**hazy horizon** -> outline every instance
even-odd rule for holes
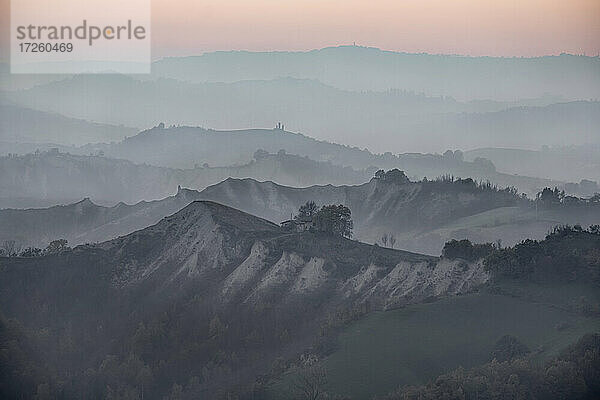
[[[571,56],[593,58],[600,58],[600,53],[588,54],[578,53],[565,51],[558,53],[551,53],[535,55],[478,55],[458,53],[445,52],[409,51],[398,49],[389,49],[383,48],[373,45],[352,42],[350,43],[336,43],[328,44],[318,47],[299,49],[268,49],[262,50],[258,49],[234,48],[230,49],[224,48],[214,49],[203,51],[196,53],[153,56],[152,63],[173,58],[190,58],[199,57],[212,54],[225,53],[275,54],[296,53],[309,53],[338,48],[359,48],[377,50],[386,53],[410,55],[418,55],[441,56],[464,58],[517,59],[536,59],[550,57]]]
[[[248,1],[239,0],[194,2],[189,0],[152,0],[153,60],[171,56],[187,56],[222,50],[271,51],[304,51],[336,45],[357,43],[361,45],[399,52],[480,56],[530,57],[565,53],[596,55],[600,52],[600,2],[592,0],[577,0],[566,2],[535,0],[524,2],[497,2],[489,0],[463,0],[452,2],[437,0],[398,2],[387,0],[367,4],[356,0],[346,1],[332,0],[327,2],[308,0],[300,2],[278,2],[271,0]],[[0,0],[0,60],[8,61],[8,30],[10,26],[10,0]]]

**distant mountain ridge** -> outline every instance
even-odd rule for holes
[[[472,180],[411,182],[404,180],[392,180],[373,179],[361,185],[337,186],[328,185],[303,188],[291,188],[268,182],[260,182],[250,179],[228,179],[223,182],[209,187],[199,194],[204,198],[219,202],[274,221],[281,221],[296,213],[299,206],[308,201],[315,201],[317,205],[334,204],[344,204],[352,210],[356,237],[363,241],[381,244],[381,236],[392,234],[397,238],[396,247],[428,254],[439,254],[445,242],[451,239],[461,239],[468,238],[475,242],[495,242],[500,239],[507,246],[528,238],[542,239],[555,225],[574,224],[591,225],[600,223],[600,206],[546,210],[537,210],[534,206],[508,190],[499,190],[484,186],[478,187]]]
[[[497,172],[495,166],[487,160],[475,157],[468,161],[463,160],[462,151],[447,152],[443,155],[437,154],[407,153],[393,154],[389,152],[382,154],[374,154],[367,150],[314,139],[301,134],[278,129],[254,129],[226,131],[189,127],[179,127],[165,128],[155,127],[104,149],[106,154],[119,158],[126,158],[135,162],[181,168],[189,168],[194,160],[204,160],[211,165],[242,164],[255,157],[255,150],[261,149],[271,153],[276,153],[282,150],[312,159],[361,170],[389,169],[398,168],[405,171],[412,178],[420,179],[424,177],[433,178],[448,174],[460,177],[470,177],[477,180],[490,181],[502,187],[515,186],[520,191],[533,196],[545,186],[562,186],[563,182]],[[339,182],[349,184],[354,182]]]
[[[238,166],[222,167],[212,167],[205,165],[198,165],[190,169],[177,169],[152,166],[145,164],[135,164],[127,160],[107,158],[99,155],[93,156],[67,154],[55,150],[20,156],[10,156],[0,157],[0,208],[21,208],[70,203],[88,197],[100,204],[112,205],[119,202],[136,203],[142,200],[152,200],[161,199],[176,192],[178,185],[200,189],[219,182],[228,177],[253,177],[263,180],[271,180],[294,186],[310,186],[316,184],[332,183],[339,184],[364,182],[372,175],[373,170],[355,170],[284,153],[272,154],[262,154],[256,159]]]
[[[263,52],[237,51],[217,51],[189,57],[167,57],[153,62],[152,69],[153,78],[169,78],[191,82],[234,82],[246,80],[268,80],[284,77],[318,80],[328,85],[352,91],[403,89],[433,96],[449,96],[462,100],[488,99],[506,101],[547,96],[558,96],[568,100],[599,98],[599,57],[565,54],[557,56],[529,57],[480,57],[387,51],[371,47],[357,46],[337,46],[305,51],[285,51]],[[11,76],[8,65],[0,63],[0,90],[17,90],[64,79],[65,75]],[[237,65],[245,65],[242,70]]]
[[[464,155],[466,160],[473,160],[477,157],[482,157],[491,160],[499,171],[531,176],[546,176],[554,179],[578,182],[583,179],[600,182],[600,144],[587,144],[579,146],[545,147],[538,150],[530,150],[506,148],[485,148],[466,151]]]
[[[336,87],[352,90],[383,90],[398,88],[434,95],[452,96],[461,99],[512,99],[539,97],[549,93],[575,99],[600,98],[600,58],[571,55],[550,56],[530,58],[520,57],[474,57],[454,55],[415,54],[381,50],[376,48],[359,46],[338,46],[303,52],[267,52],[223,51],[188,57],[169,57],[153,63],[153,75],[195,82],[205,81],[226,82],[253,79],[271,79],[282,76],[316,79]],[[245,65],[240,70],[237,65]]]
[[[6,209],[0,210],[0,242],[7,240],[14,240],[23,246],[35,246],[43,248],[51,241],[60,238],[67,239],[70,245],[99,242],[115,238],[152,225],[156,223],[161,219],[180,210],[198,197],[192,196],[177,195],[157,201],[147,202],[141,202],[134,205],[119,204],[113,207],[105,207],[94,204],[87,198],[74,204],[37,209]]]
[[[375,179],[363,184],[354,186],[337,186],[329,185],[298,188],[284,186],[271,182],[261,182],[251,179],[229,179],[200,191],[180,188],[175,195],[160,200],[129,205],[121,204],[111,207],[98,206],[87,200],[70,205],[28,210],[0,210],[0,241],[15,240],[24,246],[45,247],[51,239],[66,238],[72,245],[105,241],[147,227],[176,212],[195,200],[215,201],[276,223],[280,223],[296,214],[299,207],[307,201],[315,201],[318,205],[343,204],[351,208],[355,225],[355,237],[365,242],[378,243],[384,234],[394,234],[397,240],[395,247],[430,254],[439,254],[445,242],[451,239],[469,238],[477,242],[502,240],[504,244],[510,245],[526,238],[541,238],[556,225],[600,223],[600,214],[596,208],[537,211],[510,192],[479,189],[470,181],[444,182],[385,182]]]
[[[268,153],[288,153],[305,157],[321,162],[362,170],[390,169],[397,168],[406,171],[409,176],[419,179],[423,177],[432,178],[447,174],[481,180],[489,180],[502,187],[513,186],[530,195],[534,195],[545,186],[562,186],[562,182],[539,178],[498,173],[494,165],[487,160],[479,158],[465,162],[461,151],[446,151],[444,155],[434,154],[410,153],[393,154],[389,152],[382,154],[374,154],[367,150],[314,139],[304,135],[279,129],[253,129],[222,131],[193,127],[178,127],[164,128],[159,126],[144,131],[121,142],[106,146],[84,147],[86,152],[93,148],[100,149],[108,156],[127,159],[137,163],[145,163],[174,168],[187,168],[206,163],[213,166],[243,165],[249,161],[261,156],[263,149]],[[358,183],[335,179],[323,183],[341,184]],[[303,174],[302,169],[296,169],[295,174]]]
[[[243,81],[231,83],[191,83],[168,79],[140,81],[126,76],[104,76],[80,76],[7,94],[10,100],[26,107],[63,114],[69,117],[127,126],[148,127],[162,123],[180,125],[203,126],[224,130],[274,126],[277,121],[283,121],[289,130],[308,133],[315,138],[366,147],[377,152],[442,151],[448,148],[467,148],[493,146],[530,148],[534,144],[563,145],[567,136],[575,144],[599,142],[600,104],[596,100],[520,106],[483,101],[466,103],[443,97],[430,97],[399,90],[380,92],[371,91],[357,92],[341,90],[312,80],[283,78],[266,81]]]
[[[136,129],[127,127],[96,123],[66,117],[56,113],[43,112],[6,103],[0,99],[0,141],[16,143],[30,142],[39,143],[53,143],[83,145],[89,143],[119,141],[136,133]]]

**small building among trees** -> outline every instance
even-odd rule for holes
[[[282,221],[281,226],[284,228],[290,231],[299,232],[309,231],[312,227],[314,222],[310,221],[298,221],[294,219]]]
[[[297,215],[292,219],[282,222],[281,226],[289,231],[298,232],[312,231],[327,233],[333,235],[337,235],[348,238],[352,237],[353,223],[350,209],[343,205],[325,205],[319,209],[314,201],[309,201],[300,207]]]

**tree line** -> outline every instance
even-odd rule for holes
[[[47,247],[43,249],[31,246],[27,247],[24,247],[15,240],[5,240],[0,247],[0,257],[26,257],[24,258],[40,257],[46,255],[58,254],[71,249],[68,245],[68,241],[65,239],[57,239],[50,242]]]
[[[446,243],[442,252],[442,257],[450,259],[462,259],[470,261],[483,260],[485,268],[497,278],[518,278],[551,279],[556,278],[572,280],[585,279],[600,285],[600,225],[592,225],[586,229],[579,225],[569,226],[556,226],[542,241],[527,239],[511,247],[502,247],[501,242],[495,243],[474,244],[467,240],[452,240]]]
[[[440,376],[425,385],[401,388],[380,400],[422,400],[479,399],[595,399],[600,398],[600,334],[586,334],[575,344],[570,346],[557,357],[543,364],[539,363],[527,356],[528,352],[522,350],[513,357],[502,361],[496,358],[484,365],[467,370],[460,368]]]

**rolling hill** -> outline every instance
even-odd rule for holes
[[[190,191],[183,191],[177,195],[156,201],[142,202],[131,205],[121,203],[112,207],[105,207],[97,205],[87,199],[73,204],[34,209],[6,209],[0,210],[0,243],[9,240],[15,240],[20,246],[25,247],[31,246],[43,248],[51,241],[60,238],[66,239],[72,245],[101,242],[139,230],[155,224],[163,218],[180,210],[198,197],[186,193],[198,193]]]
[[[320,327],[326,319],[332,321],[337,310],[354,309],[359,310],[384,309],[446,295],[466,293],[487,281],[489,277],[480,264],[446,260],[374,246],[318,233],[288,233],[270,222],[212,202],[193,202],[182,210],[152,226],[117,239],[99,244],[82,246],[57,254],[34,258],[0,258],[0,305],[5,318],[18,320],[27,333],[22,340],[30,341],[44,373],[26,377],[35,382],[28,390],[34,392],[40,383],[69,397],[101,396],[109,391],[136,393],[149,398],[161,398],[179,380],[196,382],[197,395],[212,397],[221,390],[231,393],[249,391],[260,375],[269,373],[272,363],[279,357],[294,357],[323,338]],[[19,361],[27,365],[32,361],[21,355]],[[129,380],[131,373],[140,379]]]
[[[354,92],[338,89],[313,80],[286,78],[228,83],[192,83],[168,79],[140,81],[127,76],[104,75],[100,76],[80,76],[5,94],[9,100],[25,107],[62,114],[69,117],[112,124],[146,128],[157,124],[203,126],[223,130],[273,126],[281,120],[290,130],[309,133],[315,138],[367,148],[377,152],[442,152],[449,148],[508,147],[538,148],[540,144],[554,145],[596,143],[600,140],[597,128],[600,103],[596,101],[578,101],[536,105],[497,104],[491,107],[488,102],[461,102],[445,97],[432,97],[399,90]]]
[[[536,210],[535,206],[508,191],[479,187],[470,181],[443,181],[409,182],[405,177],[396,182],[373,179],[367,183],[351,186],[313,186],[297,188],[249,179],[229,179],[200,191],[178,188],[176,194],[156,201],[142,202],[132,205],[120,204],[110,207],[100,206],[87,199],[74,204],[40,209],[0,209],[0,243],[6,240],[15,240],[23,246],[45,247],[52,239],[65,238],[73,245],[105,241],[144,228],[177,211],[196,200],[211,200],[278,223],[296,214],[299,207],[307,201],[315,201],[318,205],[343,204],[351,209],[355,227],[355,237],[363,241],[380,244],[383,234],[393,234],[397,240],[395,247],[438,256],[446,240],[468,238],[475,242],[495,242],[500,239],[507,246],[528,238],[542,239],[555,225],[572,224],[588,225],[600,222],[597,207],[565,207]]]
[[[276,153],[282,158],[286,152],[333,165],[320,164],[322,177],[315,178],[314,168],[310,160],[295,159],[293,168],[280,181],[275,171],[263,177],[284,184],[294,184],[304,186],[319,182],[335,184],[346,184],[357,183],[351,170],[340,170],[337,166],[349,167],[359,170],[368,170],[400,168],[410,176],[419,179],[425,177],[434,178],[444,175],[451,175],[492,182],[503,187],[513,186],[532,197],[544,187],[564,186],[564,182],[497,172],[493,163],[488,160],[476,157],[471,161],[464,161],[461,151],[447,151],[443,155],[414,153],[393,154],[389,152],[377,155],[365,150],[317,140],[303,135],[278,129],[250,129],[234,131],[217,131],[209,129],[186,127],[165,128],[158,126],[116,143],[109,145],[85,146],[79,149],[67,148],[77,154],[102,153],[109,157],[124,159],[140,164],[147,164],[172,168],[188,169],[207,164],[218,167],[230,167],[218,171],[230,171],[231,177],[258,177],[256,171],[248,171],[243,175],[245,167],[253,160],[270,159],[265,152]],[[222,179],[228,178],[221,172]]]
[[[224,167],[211,167],[207,165],[197,165],[191,169],[178,169],[150,166],[146,164],[135,164],[126,160],[109,158],[98,155],[93,156],[77,155],[52,150],[21,156],[10,155],[0,158],[0,208],[17,208],[40,207],[59,204],[67,204],[87,198],[100,204],[113,205],[120,202],[135,203],[144,200],[161,199],[176,192],[179,185],[198,189],[202,189],[230,177],[253,177],[263,180],[271,180],[294,186],[305,186],[328,183],[340,184],[364,182],[373,173],[373,169],[358,171],[351,168],[338,166],[325,162],[316,162],[309,159],[280,152],[276,154],[263,153],[250,162],[238,166]]]
[[[0,101],[0,142],[21,143],[53,143],[69,145],[83,145],[89,143],[119,141],[138,132],[134,129],[128,127],[89,122],[84,120],[69,118],[56,113],[39,111],[10,104]]]
[[[112,158],[97,150],[93,155],[79,155],[60,152],[57,147],[49,150],[20,156],[11,154],[0,158],[0,208],[30,208],[72,203],[87,197],[98,204],[113,205],[119,202],[133,203],[160,199],[175,193],[178,186],[201,190],[229,177],[240,178],[252,178],[295,187],[306,187],[320,184],[349,185],[362,183],[370,179],[378,168],[403,168],[413,180],[451,175],[462,177],[471,177],[478,181],[489,181],[501,187],[514,187],[532,197],[544,188],[558,186],[576,195],[580,190],[579,185],[571,185],[555,181],[498,173],[489,161],[478,159],[473,162],[463,162],[457,152],[449,152],[443,155],[391,155],[373,156],[368,153],[357,153],[367,161],[372,161],[378,165],[359,169],[337,165],[329,161],[314,161],[308,157],[291,154],[281,150],[274,154],[262,150],[254,152],[251,161],[231,166],[221,167],[198,163],[191,168],[181,169],[151,166],[145,163],[135,164],[128,160]],[[227,151],[217,151],[209,144],[211,140],[200,137],[199,142],[206,144],[207,153],[197,151],[197,159],[201,161],[203,154],[210,153],[213,159],[222,155],[225,159]],[[226,143],[227,134],[212,144],[233,148],[246,141]],[[200,148],[190,144],[182,156],[194,153],[193,149]],[[331,145],[336,152],[343,146]],[[349,154],[342,151],[339,154],[343,158]],[[271,132],[264,132],[266,138]],[[171,144],[178,141],[169,139]],[[263,132],[257,132],[259,138]]]
[[[594,187],[593,182],[600,182],[600,145],[587,144],[582,146],[546,147],[540,150],[529,150],[505,148],[487,148],[477,149],[465,152],[464,156],[466,160],[473,160],[478,157],[484,158],[492,161],[498,170],[510,174],[518,174],[530,176],[547,177],[552,179],[576,182],[583,180],[589,180],[587,191],[592,196],[594,191],[599,191],[598,186]]]
[[[376,48],[360,46],[336,46],[302,52],[285,51],[275,52],[220,51],[189,57],[168,57],[152,63],[153,78],[168,78],[196,83],[211,82],[224,82],[229,83],[247,80],[270,80],[282,77],[317,80],[340,89],[356,91],[383,91],[391,89],[403,89],[433,96],[449,96],[464,100],[492,99],[498,101],[513,101],[517,99],[532,99],[552,96],[569,99],[599,98],[598,58],[566,54],[534,58],[474,57],[455,55],[417,54],[381,50]],[[64,79],[65,75],[11,75],[9,65],[0,62],[0,90],[17,90]]]
[[[303,52],[262,52],[228,51],[214,52],[192,57],[169,57],[153,63],[153,74],[158,77],[165,77],[194,82],[228,82],[257,79],[272,79],[283,76],[300,78],[315,79],[338,88],[357,91],[384,90],[399,88],[436,96],[451,96],[462,100],[479,99],[513,100],[539,97],[550,94],[573,99],[600,98],[599,58],[565,54],[558,56],[538,57],[534,58],[470,57],[453,55],[414,54],[381,50],[376,48],[359,46],[338,46]]]
[[[586,334],[600,331],[600,319],[566,309],[564,304],[575,303],[581,295],[598,303],[598,298],[595,288],[586,285],[570,284],[543,285],[515,284],[520,289],[529,290],[530,294],[493,294],[484,288],[478,293],[444,299],[431,303],[411,305],[401,309],[374,313],[345,327],[339,335],[335,353],[321,361],[328,380],[322,390],[360,400],[370,400],[375,395],[382,396],[395,390],[438,381],[438,376],[456,369],[460,371],[490,362],[494,346],[502,334],[516,337],[532,350],[533,365],[538,365],[558,355],[568,346]],[[291,370],[269,388],[270,399],[284,400],[288,397],[298,379],[298,371]],[[541,293],[546,295],[545,301],[538,297]],[[563,291],[562,297],[552,292]],[[440,398],[439,394],[430,398]]]
[[[419,384],[461,365],[469,367],[488,361],[496,340],[506,334],[516,335],[530,347],[532,360],[547,360],[583,333],[598,330],[597,252],[598,234],[575,229],[557,232],[540,245],[574,261],[572,268],[551,257],[541,257],[535,268],[539,274],[506,278],[514,269],[489,273],[481,260],[439,258],[374,246],[318,232],[291,233],[264,219],[209,201],[197,201],[152,226],[104,243],[80,246],[40,257],[0,257],[0,344],[5,363],[0,375],[11,377],[8,385],[0,386],[2,395],[46,393],[58,393],[67,398],[118,396],[161,398],[165,396],[287,398],[295,394],[297,377],[319,365],[327,376],[318,389],[333,394],[351,394],[362,400],[394,389],[395,384]],[[346,385],[342,376],[355,376],[355,380]],[[521,271],[531,270],[528,264],[518,264]],[[579,382],[571,377],[566,383],[573,385]],[[562,278],[581,274],[577,279]]]
[[[507,246],[528,238],[541,239],[556,225],[571,224],[589,225],[600,223],[600,214],[597,206],[536,209],[535,205],[523,200],[509,191],[476,186],[471,180],[410,182],[403,178],[398,181],[389,181],[374,179],[362,185],[336,187],[331,185],[302,188],[285,187],[269,182],[259,182],[249,179],[229,179],[219,184],[207,188],[200,194],[205,198],[235,207],[274,221],[281,221],[296,213],[299,206],[312,199],[317,205],[332,204],[344,204],[350,208],[355,222],[355,235],[361,240],[372,243],[379,243],[384,234],[394,234],[397,240],[396,247],[428,254],[439,254],[445,242],[451,239],[470,239],[475,242],[495,242],[500,239]]]

